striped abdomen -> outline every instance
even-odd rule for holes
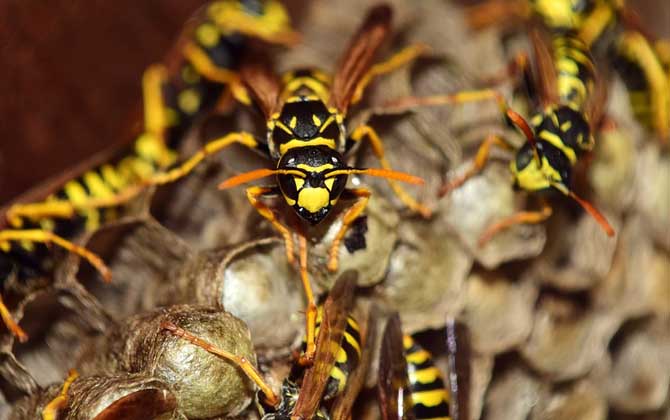
[[[434,364],[430,353],[421,347],[409,336],[405,335],[403,338],[403,343],[409,378],[413,412],[417,420],[425,420],[429,419],[438,420],[451,420],[449,406],[450,396],[443,379],[441,373]]]
[[[346,325],[341,344],[337,351],[335,364],[330,372],[330,376],[323,395],[323,400],[326,401],[333,398],[344,390],[349,375],[357,366],[360,360],[361,354],[361,341],[359,325],[353,317],[348,316]],[[322,319],[322,307],[319,306],[317,315],[315,335],[318,336]],[[303,340],[303,349],[307,346]]]
[[[553,46],[554,64],[556,71],[557,81],[557,89],[560,103],[582,112],[593,90],[595,71],[593,60],[586,45],[572,33],[553,36],[552,41]]]

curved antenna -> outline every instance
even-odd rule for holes
[[[609,223],[603,214],[598,210],[588,201],[578,196],[571,190],[567,188],[564,184],[556,183],[552,183],[551,185],[562,193],[576,201],[591,217],[593,217],[605,232],[607,235],[611,237],[615,235],[615,230]]]
[[[416,185],[424,185],[425,181],[422,178],[399,171],[380,168],[347,168],[330,171],[326,174],[324,178],[330,178],[341,175],[356,174],[360,174],[394,180]]]
[[[218,185],[218,189],[221,190],[229,189],[246,183],[267,177],[273,175],[291,175],[304,178],[305,174],[301,170],[281,169],[273,169],[263,168],[261,169],[254,170],[237,175],[227,179]]]

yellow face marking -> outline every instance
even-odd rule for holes
[[[331,164],[326,164],[315,167],[305,164],[299,164],[298,163],[297,168],[304,170],[308,172],[322,172],[329,169],[333,169],[333,165]]]
[[[314,123],[316,126],[320,126],[321,124],[321,120],[314,114],[312,114],[312,119]]]
[[[293,177],[295,185],[297,191],[301,190],[305,182],[305,179],[300,177]]]
[[[201,99],[198,93],[193,89],[186,89],[179,93],[178,98],[178,103],[181,110],[187,114],[193,114],[199,110]]]
[[[314,213],[328,206],[329,202],[329,191],[324,188],[316,188],[310,187],[308,188],[304,188],[299,192],[297,204],[312,213]]]
[[[572,126],[572,122],[570,120],[566,120],[560,127],[561,131],[565,132],[569,131]]]
[[[289,127],[292,129],[295,129],[297,125],[297,117],[295,116],[293,116],[290,121],[289,123]]]
[[[516,162],[512,161],[510,166],[512,171],[515,175],[516,180],[521,189],[528,191],[534,191],[543,190],[552,187],[554,183],[560,183],[561,181],[560,175],[555,169],[550,166],[546,157],[542,157],[542,167],[538,167],[537,160],[533,158],[531,161],[525,168],[520,171],[516,167]]]
[[[283,155],[289,150],[296,147],[317,146],[326,146],[330,148],[335,149],[335,140],[321,137],[317,137],[309,140],[293,139],[280,145],[279,150],[281,155]]]
[[[218,29],[213,25],[209,23],[204,23],[196,28],[195,33],[196,38],[201,45],[205,47],[210,48],[216,46],[219,41],[220,33]]]
[[[327,189],[330,191],[332,191],[335,179],[336,178],[329,178],[324,181]]]

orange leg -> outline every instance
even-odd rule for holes
[[[478,241],[478,246],[481,247],[485,245],[494,236],[501,231],[518,224],[537,224],[543,222],[551,216],[552,212],[552,208],[545,202],[542,209],[538,211],[524,211],[516,213],[489,226],[480,237]]]
[[[485,166],[489,158],[490,150],[493,145],[497,145],[508,150],[512,148],[504,139],[496,135],[489,135],[482,143],[479,147],[472,165],[465,173],[458,177],[451,180],[441,187],[438,193],[440,197],[449,193],[463,184],[469,179],[480,172]]]
[[[340,244],[351,224],[356,220],[366,207],[371,193],[368,189],[354,189],[346,191],[360,199],[345,211],[342,216],[342,225],[333,241],[329,250],[328,269],[332,272],[337,271]]]
[[[58,412],[66,406],[67,402],[67,394],[70,386],[79,376],[76,370],[71,369],[59,395],[47,404],[42,411],[42,420],[56,420],[58,416]]]
[[[300,274],[307,301],[306,320],[306,349],[304,354],[299,358],[299,363],[303,365],[310,364],[313,360],[316,348],[316,339],[315,335],[317,310],[308,274],[307,265],[307,241],[304,235],[299,235]]]
[[[0,296],[0,316],[8,329],[21,343],[28,341],[28,336],[22,328],[16,323],[7,307],[5,305],[2,299],[2,296]]]
[[[234,364],[242,370],[261,390],[265,396],[267,401],[271,405],[276,406],[279,402],[278,398],[272,390],[265,382],[258,371],[249,360],[244,357],[236,355],[225,350],[219,348],[205,340],[202,339],[168,321],[164,321],[161,325],[161,329],[166,330],[177,337],[184,339],[196,346],[201,348],[210,353],[220,357]]]
[[[31,229],[27,230],[0,230],[0,249],[7,248],[9,242],[14,241],[24,241],[36,243],[53,244],[57,245],[72,253],[76,254],[83,258],[96,268],[106,282],[111,282],[111,271],[102,260],[100,257],[85,248],[75,244],[49,231],[38,229]]]
[[[292,231],[284,225],[278,221],[273,211],[265,204],[259,200],[260,197],[275,192],[273,188],[253,186],[246,189],[247,198],[260,215],[267,219],[277,231],[279,231],[285,242],[286,253],[288,262],[292,265],[295,259],[294,254],[294,245]]]
[[[367,125],[363,125],[356,128],[350,137],[353,141],[358,142],[364,139],[368,139],[376,156],[384,169],[391,170],[391,165],[385,157],[383,145],[381,140],[374,129]],[[391,179],[387,179],[394,192],[403,203],[409,208],[427,218],[431,216],[431,210],[425,206],[419,203],[413,198],[395,181]]]

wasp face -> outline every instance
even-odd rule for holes
[[[342,174],[337,171],[347,168],[341,156],[337,151],[325,146],[308,146],[289,150],[279,161],[278,169],[286,169],[297,170],[295,174],[278,176],[278,182],[283,195],[287,203],[292,206],[299,216],[312,224],[317,224],[327,216],[345,188],[347,180],[347,174]]]

